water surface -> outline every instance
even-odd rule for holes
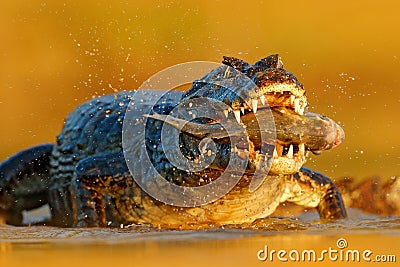
[[[297,251],[301,254],[305,250],[314,250],[317,258],[309,260],[306,255],[306,259],[296,263],[324,266],[328,265],[337,266],[352,264],[373,264],[362,259],[362,253],[367,250],[371,251],[370,259],[374,260],[375,256],[394,257],[387,260],[400,262],[400,217],[381,217],[363,214],[356,210],[349,210],[349,218],[336,222],[326,222],[314,221],[316,213],[302,214],[297,219],[279,218],[271,218],[260,221],[256,227],[226,228],[199,230],[161,230],[146,226],[134,226],[126,228],[103,228],[99,229],[71,228],[58,228],[46,226],[16,227],[0,224],[0,266],[33,266],[139,266],[244,266],[279,265],[283,264],[277,257],[276,253],[261,262],[257,255],[262,259],[266,255],[258,251],[267,249],[269,256],[272,250]],[[357,250],[361,258],[349,258],[349,263],[345,259],[346,251]],[[329,249],[338,251],[329,258],[327,253],[322,259],[321,252]],[[393,262],[384,262],[382,266],[398,266]],[[343,260],[340,260],[340,251],[344,252]],[[286,256],[291,265],[295,262]]]

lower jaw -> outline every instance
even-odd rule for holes
[[[290,159],[283,157],[273,158],[273,163],[270,169],[270,173],[272,174],[281,175],[288,175],[293,174],[299,171],[300,169],[306,161],[306,159],[304,158],[296,158]]]

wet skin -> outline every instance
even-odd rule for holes
[[[191,89],[179,96],[182,102],[203,97],[222,102],[230,109],[217,111],[217,120],[200,119],[188,122],[189,117],[166,117],[177,104],[176,99],[168,99],[161,105],[154,107],[152,114],[140,114],[140,105],[146,105],[146,101],[135,107],[146,128],[146,156],[138,145],[131,148],[135,159],[135,174],[146,180],[149,171],[140,164],[147,155],[156,169],[165,179],[178,185],[193,186],[203,185],[215,180],[224,172],[230,159],[247,161],[246,170],[236,186],[228,193],[214,202],[194,207],[176,207],[161,202],[148,195],[136,183],[126,164],[122,149],[122,122],[133,93],[125,92],[92,100],[80,106],[69,115],[56,144],[41,145],[18,153],[0,165],[0,207],[8,223],[18,225],[22,223],[22,211],[49,204],[52,214],[51,224],[61,226],[116,226],[133,223],[148,223],[156,226],[176,228],[248,223],[271,214],[281,202],[290,201],[305,207],[316,207],[322,219],[340,219],[347,216],[339,191],[328,177],[304,167],[307,152],[320,152],[337,146],[343,141],[344,132],[334,121],[321,115],[307,112],[307,101],[304,90],[293,74],[286,71],[277,55],[272,55],[252,65],[238,59],[224,57],[225,66],[214,70],[198,81],[194,82]],[[188,172],[175,168],[164,155],[167,148],[160,144],[161,129],[165,123],[181,129],[179,141],[182,152],[188,159],[201,161],[208,155],[200,148],[204,137],[211,138],[216,144],[215,159],[206,169],[196,172]],[[245,133],[246,139],[232,146],[228,140],[237,133]],[[276,138],[259,138],[268,132],[276,128]],[[247,77],[256,87],[243,80],[238,73]],[[131,144],[140,144],[140,140],[133,135]],[[250,190],[252,178],[258,181]],[[228,126],[221,130],[221,123]],[[254,178],[255,172],[262,174]]]

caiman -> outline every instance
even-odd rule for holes
[[[216,226],[249,223],[272,214],[281,202],[289,201],[305,207],[315,207],[322,219],[341,219],[347,216],[340,193],[332,181],[324,175],[303,166],[309,152],[318,153],[337,146],[344,140],[344,132],[336,122],[324,116],[306,111],[308,104],[304,87],[293,74],[285,69],[278,55],[270,55],[252,65],[234,57],[224,57],[223,64],[192,84],[187,92],[174,92],[163,95],[158,91],[145,91],[142,99],[132,104],[136,91],[126,91],[95,98],[79,106],[68,116],[55,144],[44,144],[19,152],[0,164],[0,209],[8,224],[22,225],[22,211],[49,205],[51,213],[50,225],[69,227],[119,226],[123,224],[149,224],[160,227],[174,228],[185,226],[207,225]],[[138,179],[145,182],[154,178],[144,163],[148,159],[161,177],[170,183],[189,188],[201,187],[216,181],[225,171],[239,180],[225,195],[210,202],[191,205],[173,205],[150,195],[137,184]],[[177,138],[166,136],[167,141],[176,142],[184,158],[195,163],[202,163],[208,157],[214,157],[204,168],[189,171],[175,166],[167,155],[168,145],[161,144],[162,130],[166,125],[178,132]],[[215,114],[214,119],[193,116],[198,106],[185,113],[194,100],[201,99],[207,110]],[[141,140],[135,132],[123,137],[123,129],[143,125],[145,139]],[[149,113],[142,112],[149,106],[146,95],[151,96],[160,95],[160,100],[151,106]],[[127,112],[134,113],[135,120],[126,119]],[[224,109],[215,108],[214,103],[223,103]],[[169,190],[159,187],[160,194],[167,194]],[[242,173],[234,168],[242,164],[244,168]],[[273,134],[263,139],[264,130]],[[130,145],[124,149],[124,137]],[[210,142],[214,144],[213,150],[207,149]],[[246,138],[230,138],[237,134]],[[231,169],[230,161],[235,162]]]

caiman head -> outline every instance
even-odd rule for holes
[[[340,144],[344,138],[344,133],[341,127],[334,121],[324,116],[306,111],[308,105],[305,91],[303,86],[293,74],[285,70],[278,54],[264,58],[252,65],[239,59],[231,57],[224,57],[224,65],[213,70],[201,79],[194,81],[192,87],[183,95],[180,109],[170,116],[155,114],[149,116],[155,119],[160,120],[179,129],[183,134],[181,140],[183,149],[192,158],[199,160],[208,152],[202,148],[205,139],[212,139],[217,145],[217,155],[209,168],[214,169],[224,169],[230,156],[248,159],[246,173],[252,173],[265,170],[264,175],[292,174],[298,171],[306,161],[306,157],[308,150],[315,153],[332,148]],[[245,133],[246,138],[234,144],[228,142],[230,138]],[[195,113],[200,109],[205,109],[211,117]],[[202,105],[193,105],[194,100],[201,100]]]

